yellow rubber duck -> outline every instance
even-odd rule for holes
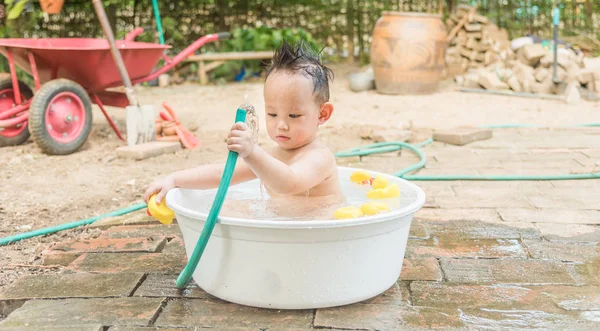
[[[371,183],[371,185],[373,188],[374,189],[382,189],[388,186],[388,181],[386,177],[382,175],[379,175],[373,179]]]
[[[174,212],[165,204],[164,199],[160,204],[156,204],[155,195],[152,195],[148,201],[148,214],[156,219],[163,224],[171,224],[175,216]]]
[[[400,196],[400,190],[397,184],[395,183],[391,183],[393,184],[387,186],[383,188],[375,188],[366,193],[368,199],[379,199],[392,198]]]
[[[369,173],[363,170],[357,170],[350,176],[350,180],[355,183],[362,184],[369,184],[372,177]]]
[[[388,206],[385,202],[373,201],[365,203],[361,206],[361,211],[362,211],[364,215],[374,215],[378,214],[382,212],[389,212],[390,210]]]
[[[355,206],[346,206],[348,207],[344,207],[337,209],[334,213],[334,217],[337,219],[346,219],[359,217],[363,216],[363,213],[360,208],[359,208]]]

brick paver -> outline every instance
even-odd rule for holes
[[[419,306],[439,307],[474,308],[497,309],[508,309],[523,310],[530,309],[559,312],[560,310],[555,304],[553,300],[542,291],[534,288],[529,288],[511,285],[472,285],[448,283],[424,282],[411,282],[410,288],[412,295],[413,304]]]
[[[34,329],[38,326],[51,325],[65,325],[102,323],[104,326],[119,325],[149,326],[161,308],[164,298],[128,298],[108,298],[48,300],[34,300],[26,302],[23,306],[9,315],[0,325],[4,327],[29,325]]]
[[[512,222],[525,222],[548,223],[575,224],[579,223],[584,224],[600,224],[600,211],[596,210],[551,209],[536,209],[532,208],[526,209],[504,209],[502,208],[497,210],[503,221]]]
[[[465,240],[457,240],[454,238],[441,237],[441,238],[434,237],[433,239],[425,240],[410,240],[406,252],[407,257],[418,256],[450,257],[459,258],[506,258],[510,257],[519,258],[526,258],[526,253],[517,239],[487,239]]]
[[[488,284],[492,283],[507,284],[539,285],[552,284],[561,284],[576,285],[577,281],[572,277],[566,265],[558,261],[544,260],[539,260],[507,259],[503,260],[491,259],[482,260],[466,259],[453,259],[441,258],[441,264],[442,268],[449,282],[458,283],[465,283]]]
[[[537,226],[542,234],[547,240],[554,241],[581,242],[587,242],[596,243],[600,242],[600,226],[594,225],[572,224],[565,226],[563,224],[549,223],[536,223]]]
[[[176,297],[197,298],[201,298],[205,299],[211,297],[211,296],[201,289],[191,280],[187,287],[182,290],[177,289],[175,285],[176,285],[177,274],[164,275],[160,274],[149,274],[143,282],[135,292],[133,296],[148,297]]]
[[[596,259],[600,256],[600,247],[595,243],[556,242],[551,242],[540,240],[524,240],[523,243],[531,256],[537,259],[552,259],[567,262],[576,262],[583,263],[592,261]]]
[[[179,255],[159,253],[85,253],[69,265],[69,269],[80,272],[135,272],[158,273],[163,273],[163,274],[180,272],[182,268],[186,266],[186,260]]]
[[[442,272],[438,260],[434,257],[423,257],[425,258],[408,256],[404,259],[400,279],[406,281],[415,280],[419,280],[442,281]]]
[[[179,225],[161,225],[139,212],[100,222],[94,226],[103,231],[98,238],[61,242],[42,253],[42,264],[66,266],[54,275],[31,275],[20,279],[0,293],[0,330],[71,330],[148,331],[152,330],[303,331],[318,329],[353,330],[566,330],[599,330],[600,324],[600,180],[571,180],[567,181],[463,181],[417,182],[427,194],[427,205],[417,212],[412,222],[402,272],[397,282],[384,293],[359,303],[334,308],[299,310],[266,310],[225,302],[206,293],[192,282],[182,291],[175,288],[175,280],[187,261]],[[459,147],[435,143],[424,148],[430,162],[422,174],[555,174],[586,171],[600,159],[600,139],[590,139],[597,129],[573,130],[497,130],[491,139]],[[352,166],[391,172],[415,162],[417,158],[391,155],[343,160]]]
[[[292,328],[293,327],[310,327],[313,319],[314,312],[311,310],[273,310],[261,309],[218,301],[194,299],[173,299],[175,300],[169,301],[156,321],[154,325],[164,327],[175,327],[193,325],[205,328],[210,328],[219,327],[223,328],[232,327],[253,327],[257,328],[282,327]]]

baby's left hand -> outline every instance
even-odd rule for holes
[[[253,134],[246,124],[241,122],[233,124],[227,140],[228,149],[238,153],[240,157],[245,158],[252,152],[254,147]]]

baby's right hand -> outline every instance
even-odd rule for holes
[[[144,194],[144,200],[147,204],[149,199],[154,193],[158,192],[155,199],[158,205],[166,195],[169,190],[175,187],[175,180],[171,175],[166,177],[159,180],[155,181],[149,185]]]

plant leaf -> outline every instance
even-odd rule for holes
[[[29,0],[22,0],[13,5],[8,14],[7,19],[11,20],[14,19],[18,18],[25,6]]]

